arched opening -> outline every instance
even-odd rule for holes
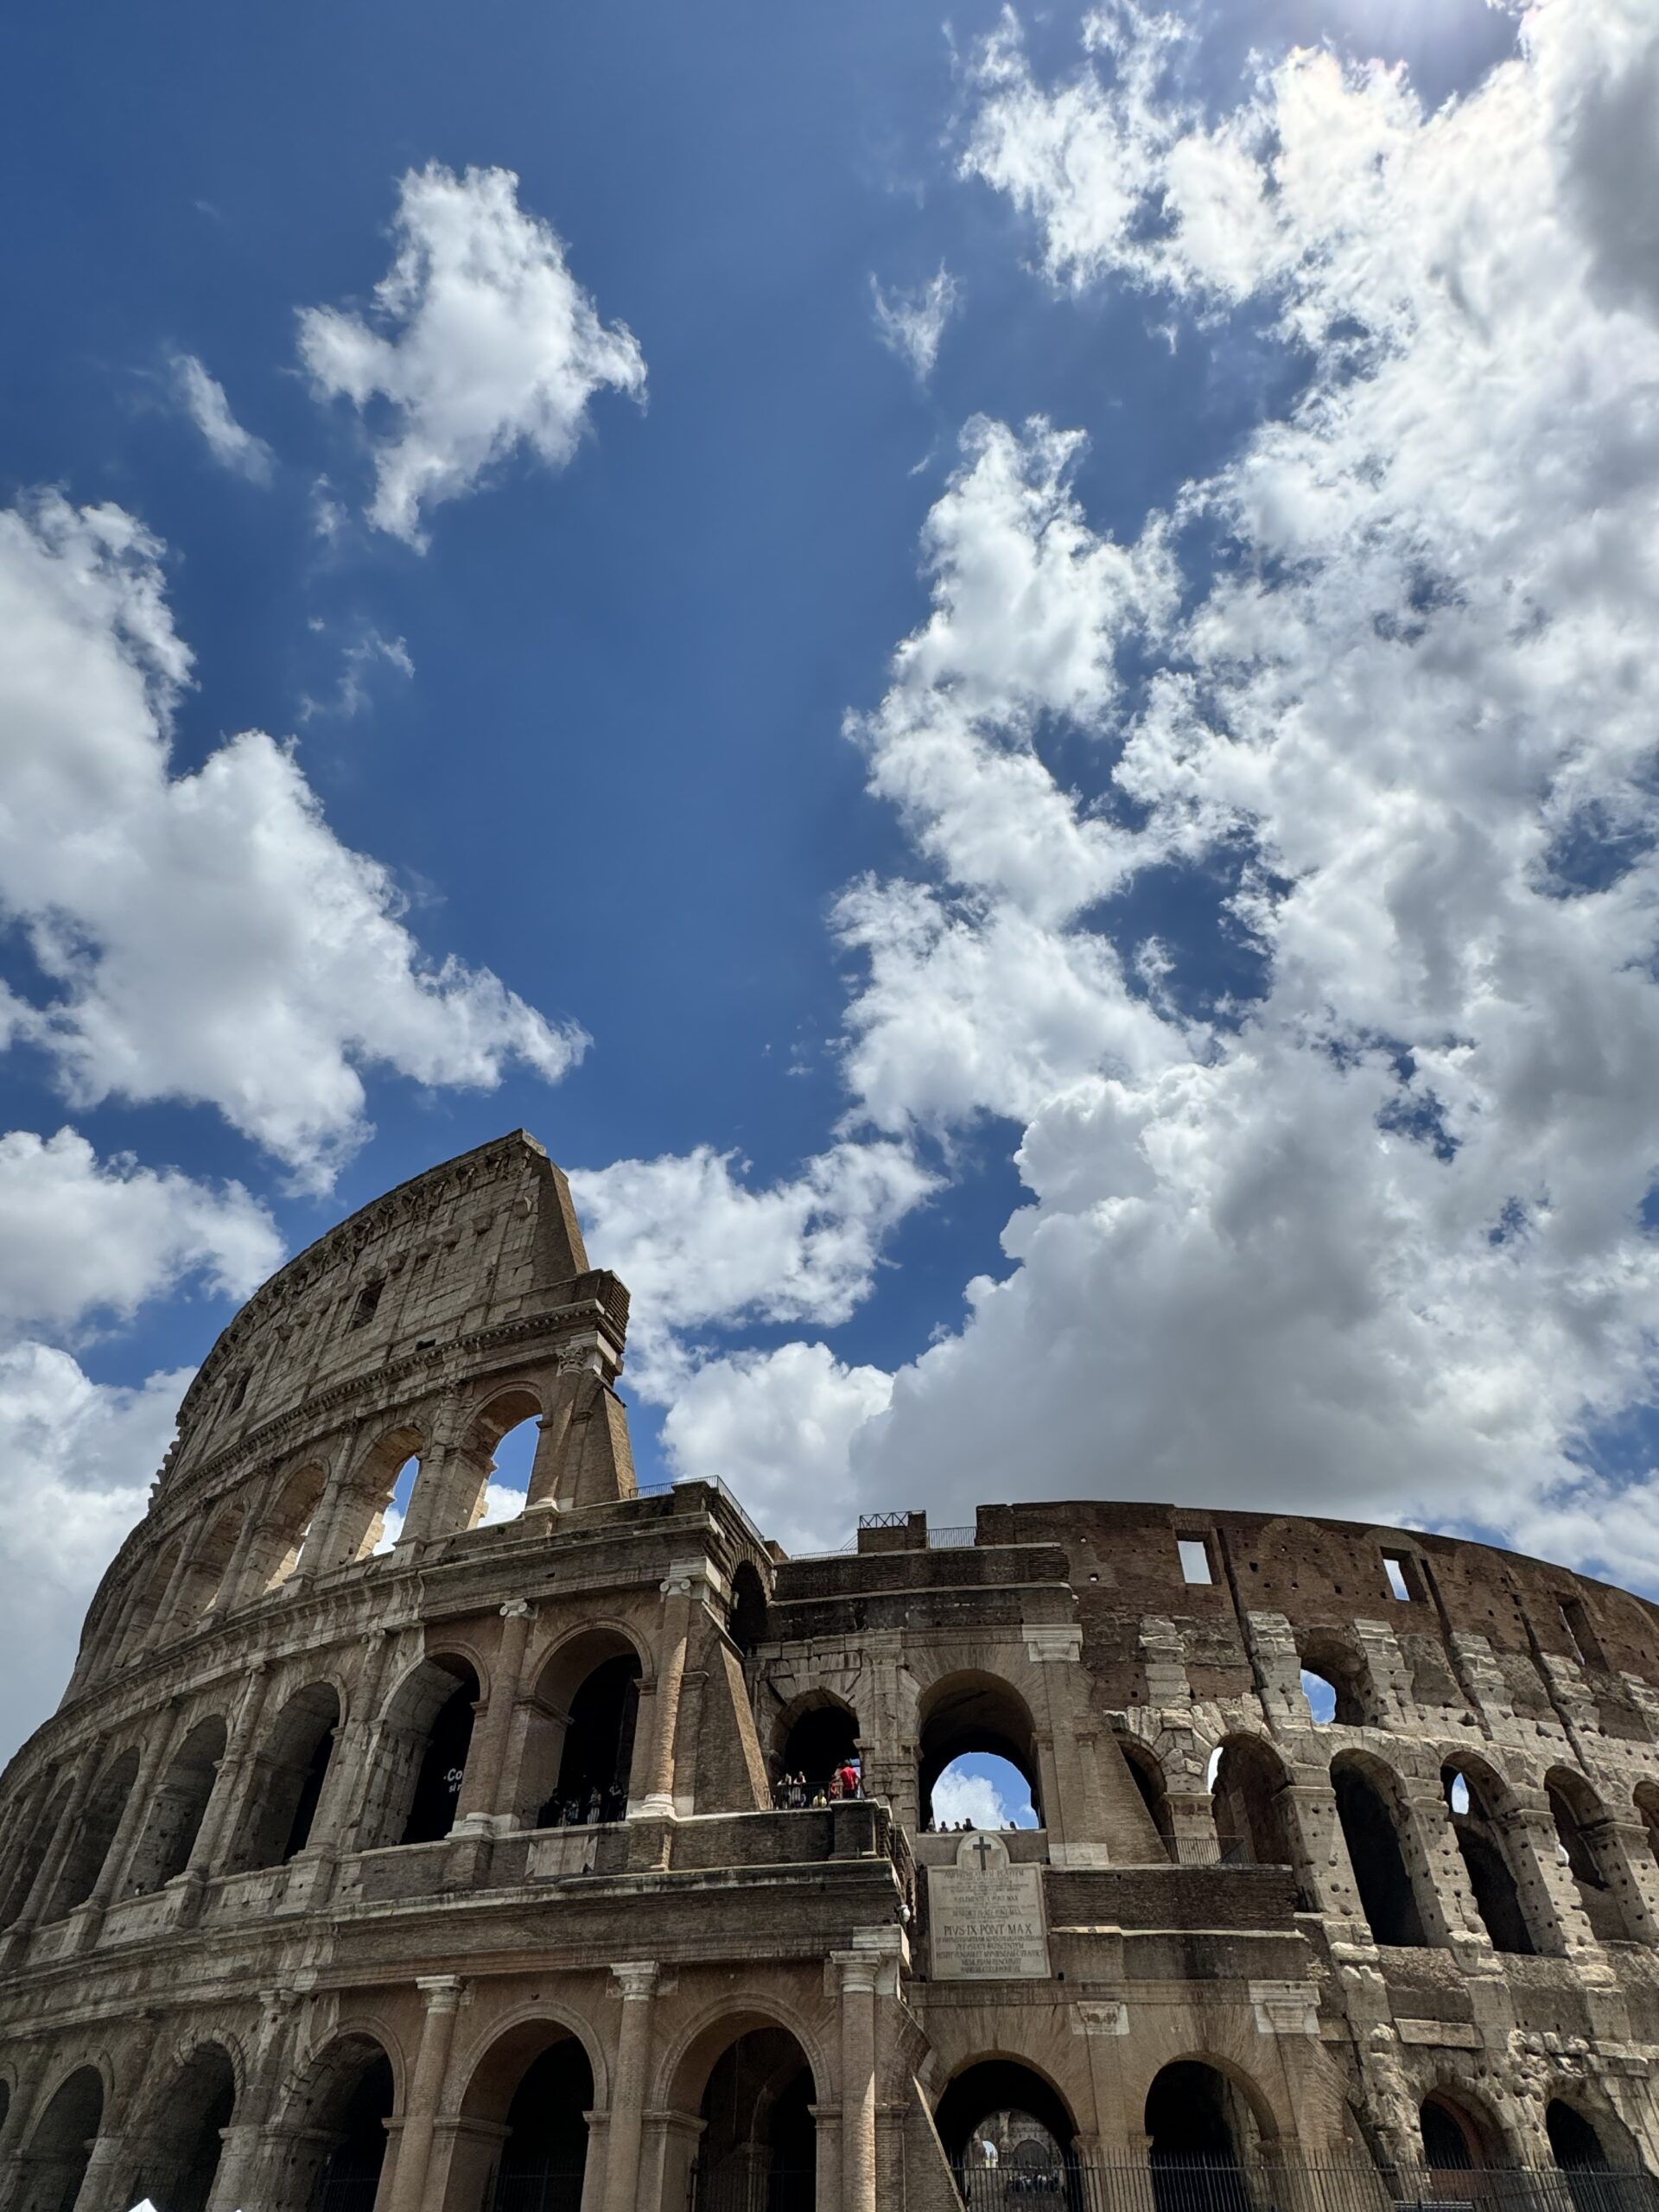
[[[1245,2160],[1256,2149],[1256,2126],[1248,2101],[1226,2074],[1203,2061],[1188,2059],[1163,2067],[1150,2084],[1144,2111],[1155,2212],[1244,2212],[1249,2200],[1244,2170]]]
[[[474,1671],[463,1659],[448,1655],[423,1662],[397,1688],[387,1710],[374,1789],[363,1821],[363,1848],[435,1842],[450,1833],[461,1791],[480,1687]]]
[[[103,2080],[94,2068],[86,2065],[70,2075],[55,2091],[31,2135],[27,2158],[28,2178],[17,2203],[17,2212],[68,2212],[79,2192],[104,2113]]]
[[[936,1786],[959,1761],[1003,1760],[1025,1785],[1022,1796],[1010,1778],[1001,1789],[982,1766],[969,1765],[951,1780],[990,1781],[997,1804],[1009,1818],[988,1818],[976,1826],[1041,1826],[1042,1807],[1033,1725],[1025,1703],[1007,1684],[985,1674],[966,1673],[950,1676],[934,1687],[923,1704],[918,1769],[918,1802],[925,1825],[955,1826],[959,1816],[956,1793],[948,1789],[943,1799],[936,1799]]]
[[[1001,2206],[1006,2193],[1058,2195],[1074,2164],[1075,2123],[1062,2097],[1044,2076],[1019,2061],[993,2056],[966,2066],[950,2081],[935,2111],[935,2126],[963,2196],[976,2210],[982,2201]]]
[[[128,1873],[128,1893],[137,1894],[156,1890],[186,1871],[226,1745],[224,1720],[214,1715],[196,1724],[175,1755],[158,1790]]]
[[[1583,1778],[1559,1768],[1545,1777],[1545,1787],[1562,1858],[1570,1868],[1584,1910],[1595,1936],[1601,1942],[1629,1942],[1632,1933],[1606,1852],[1604,1832],[1609,1816]]]
[[[1554,2164],[1565,2172],[1606,2170],[1616,2163],[1607,2156],[1595,2127],[1580,2112],[1560,2098],[1552,2098],[1546,2107],[1546,2129]]]
[[[587,2113],[595,2102],[593,2070],[581,2041],[559,2026],[542,2022],[528,2024],[509,2033],[486,2057],[467,2094],[467,2117],[505,2126],[506,2133],[497,2156],[494,2178],[482,2201],[494,2212],[580,2212],[586,2176],[588,2144]]]
[[[1297,1637],[1303,1691],[1315,1725],[1368,1726],[1376,1720],[1375,1699],[1368,1668],[1363,1656],[1344,1639],[1333,1632],[1313,1630]]]
[[[57,1783],[48,1802],[41,1802],[55,1777],[55,1770],[24,1815],[28,1824],[26,1839],[0,1908],[0,1928],[9,1927],[23,1910],[38,1878],[51,1840],[63,1829],[71,1789],[67,1781]]]
[[[1468,2171],[1482,2170],[1502,2164],[1502,2144],[1491,2123],[1465,2103],[1440,2090],[1425,2098],[1420,2110],[1420,2129],[1426,2165],[1436,2171]]]
[[[47,1918],[60,1917],[86,1901],[100,1876],[138,1770],[139,1755],[135,1745],[115,1756],[93,1785],[64,1859]]]
[[[422,1462],[418,1455],[410,1454],[394,1471],[387,1495],[371,1520],[356,1556],[382,1556],[391,1553],[404,1533],[416,1484],[421,1475]]]
[[[1336,1804],[1363,1910],[1375,1941],[1380,1945],[1422,1948],[1428,1942],[1399,1836],[1397,1813],[1370,1772],[1356,1762],[1339,1758],[1331,1770]]]
[[[1259,1738],[1243,1737],[1226,1739],[1218,1750],[1211,1781],[1211,1802],[1223,1863],[1285,1866],[1294,1864],[1281,1796],[1289,1778],[1279,1758]]]
[[[1531,1955],[1535,1951],[1503,1839],[1492,1815],[1492,1793],[1497,1786],[1491,1777],[1472,1765],[1460,1769],[1449,1764],[1442,1768],[1441,1779],[1453,1830],[1478,1910],[1496,1950],[1511,1955]]]
[[[1645,1783],[1638,1785],[1634,1793],[1634,1802],[1645,1830],[1649,1847],[1656,1860],[1659,1863],[1659,1785]]]
[[[1133,1781],[1160,1839],[1172,1859],[1175,1856],[1174,1831],[1163,1767],[1150,1747],[1133,1737],[1119,1736],[1116,1740]]]
[[[226,1861],[231,1871],[244,1872],[283,1864],[306,1847],[327,1777],[340,1716],[338,1697],[330,1684],[315,1682],[294,1695],[285,1703],[255,1758],[238,1832]]]
[[[500,1395],[493,1400],[474,1423],[462,1454],[467,1466],[476,1471],[476,1487],[457,1501],[460,1526],[493,1525],[515,1518],[525,1510],[537,1449],[541,1435],[542,1405],[535,1393],[520,1386]]]
[[[307,2094],[302,2098],[292,2156],[283,2175],[283,2193],[272,2212],[372,2212],[387,2146],[387,2125],[392,2116],[395,2094],[393,2072],[385,2052],[367,2036],[350,2036],[334,2046],[314,2069]]]
[[[831,1793],[844,1795],[844,1776],[849,1772],[861,1778],[857,1717],[844,1703],[825,1693],[815,1693],[793,1710],[774,1761],[774,1791],[777,1802],[791,1808],[828,1799]]]
[[[811,2110],[815,2094],[811,2069],[798,2040],[785,2029],[769,2025],[753,2028],[728,2044],[709,2072],[699,2107],[702,2126],[692,2201],[696,2212],[816,2212],[816,2129]]]
[[[236,2097],[234,2072],[228,2054],[218,2044],[204,2044],[194,2050],[170,2084],[152,2126],[146,2131],[147,2152],[139,2183],[140,2193],[160,2212],[206,2212],[220,2159],[223,2132],[232,2125]]]
[[[177,1600],[175,1624],[181,1634],[188,1633],[219,1600],[230,1561],[245,1521],[246,1507],[240,1501],[226,1503],[214,1516],[200,1545],[196,1548],[182,1581]]]
[[[768,1599],[760,1574],[751,1560],[741,1560],[733,1578],[733,1600],[728,1630],[740,1651],[747,1656],[760,1644],[769,1640]]]
[[[248,1556],[248,1587],[262,1594],[278,1589],[300,1567],[324,1492],[325,1477],[321,1466],[310,1465],[296,1470],[285,1480],[271,1510],[251,1546]]]
[[[549,1658],[538,1679],[518,1797],[521,1816],[541,1827],[621,1818],[626,1812],[640,1693],[641,1669],[639,1654],[627,1637],[610,1627],[595,1627],[567,1641]]]
[[[174,1539],[156,1554],[142,1573],[132,1604],[123,1625],[121,1656],[124,1663],[132,1664],[142,1654],[149,1633],[156,1625],[182,1550],[181,1539]]]

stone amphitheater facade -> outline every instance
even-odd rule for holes
[[[931,1531],[918,1514],[878,1516],[844,1554],[788,1559],[717,1485],[638,1491],[619,1383],[628,1297],[588,1260],[564,1178],[522,1132],[430,1171],[346,1220],[280,1272],[228,1325],[192,1384],[149,1505],[97,1593],[65,1700],[0,1780],[0,2212],[368,2212],[943,2211],[1025,2196],[1165,2212],[1185,2158],[1209,2158],[1203,2212],[1263,2201],[1468,2202],[1506,2177],[1627,2197],[1659,2164],[1659,1617],[1646,1601],[1547,1564],[1450,1539],[1344,1522],[1106,1502],[981,1506],[973,1530]],[[930,1833],[923,1816],[941,1769],[973,1751],[1005,1756],[1025,1775],[1041,1824],[990,1840]],[[495,1446],[526,1417],[538,1423],[526,1510],[501,1523],[482,1517]],[[859,1797],[777,1809],[780,1774],[820,1781],[851,1750],[863,1774]],[[397,1541],[379,1548],[397,1472],[421,1466]],[[1315,1722],[1303,1677],[1330,1684],[1335,1717]]]

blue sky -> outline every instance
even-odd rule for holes
[[[1170,1496],[1458,1526],[1659,1583],[1652,1535],[1654,905],[1652,388],[1655,29],[1634,0],[1555,0],[1529,18],[1474,0],[1323,0],[1140,9],[530,10],[504,0],[461,16],[429,7],[12,16],[0,65],[27,100],[1,151],[11,334],[0,392],[0,699],[13,735],[0,762],[0,1479],[22,1668],[12,1732],[49,1707],[96,1575],[141,1504],[185,1375],[263,1271],[402,1177],[519,1123],[576,1173],[592,1249],[635,1289],[635,1444],[646,1474],[721,1473],[793,1545],[840,1542],[860,1510],[923,1503],[946,1522],[1007,1494]]]

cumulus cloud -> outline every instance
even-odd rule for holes
[[[270,448],[235,419],[223,388],[194,355],[182,354],[173,357],[171,369],[178,401],[203,438],[214,459],[223,467],[258,484],[269,483],[275,466]]]
[[[977,1829],[996,1830],[1036,1826],[1034,1810],[1020,1785],[1018,1773],[1004,1761],[996,1761],[997,1766],[1006,1768],[1014,1795],[1005,1796],[991,1776],[970,1770],[960,1761],[947,1768],[935,1782],[931,1794],[932,1815],[941,1827],[949,1827],[965,1819]]]
[[[1633,0],[1581,0],[1529,14],[1517,52],[1461,99],[1427,113],[1402,73],[1304,51],[1257,68],[1230,111],[1186,101],[1185,29],[1124,4],[1090,17],[1082,68],[1055,86],[1036,79],[1011,17],[978,54],[966,167],[1023,209],[1056,285],[1132,287],[1152,315],[1200,317],[1221,345],[1239,308],[1302,374],[1294,397],[1124,545],[1091,527],[1072,488],[1063,430],[978,423],[923,540],[935,606],[898,655],[882,704],[851,726],[922,863],[914,880],[854,886],[836,926],[863,963],[848,1021],[849,1128],[950,1130],[987,1113],[1012,1124],[1027,1199],[1004,1230],[1005,1276],[969,1284],[967,1322],[897,1373],[849,1433],[847,1484],[812,1457],[813,1481],[835,1510],[1024,1494],[1179,1497],[1483,1527],[1522,1545],[1659,1582],[1654,1474],[1598,1444],[1659,1388],[1659,1242],[1648,1223],[1659,1170],[1659,796],[1650,702],[1659,690],[1659,323],[1645,212],[1659,202],[1652,100],[1659,21]],[[721,1452],[742,1465],[745,1378],[760,1451],[785,1449],[791,1382],[811,1408],[834,1363],[806,1344],[710,1376]],[[1102,902],[1151,871],[1225,894],[1185,943],[1121,941]],[[1217,940],[1231,931],[1254,947],[1261,982],[1242,1002],[1214,988]],[[1057,724],[1077,788],[1057,773]]]
[[[416,547],[423,544],[423,517],[432,507],[470,491],[486,470],[524,445],[553,469],[570,461],[595,393],[609,387],[641,397],[646,373],[639,346],[624,324],[604,325],[590,296],[569,271],[563,243],[549,225],[518,207],[517,175],[503,168],[467,169],[461,176],[435,162],[402,178],[394,232],[397,256],[366,316],[334,308],[306,308],[300,315],[300,353],[319,398],[346,397],[364,415],[384,400],[392,417],[389,430],[371,434],[377,479],[369,521]]]
[[[942,264],[936,274],[918,288],[885,289],[873,274],[870,281],[874,324],[880,341],[910,367],[918,384],[925,385],[933,372],[944,328],[961,305],[961,287]]]
[[[301,1184],[324,1188],[341,1157],[366,1134],[362,1071],[385,1067],[426,1084],[491,1087],[515,1058],[556,1080],[586,1046],[579,1029],[551,1024],[486,970],[424,960],[403,918],[404,902],[387,869],[334,837],[291,749],[256,731],[234,737],[186,776],[168,766],[171,713],[191,664],[166,607],[158,546],[132,518],[112,505],[78,510],[52,496],[0,516],[0,715],[9,736],[0,759],[0,916],[22,927],[48,989],[30,1006],[10,1007],[10,1025],[48,1053],[71,1101],[184,1099],[209,1104],[288,1164]]]

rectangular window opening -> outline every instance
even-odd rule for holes
[[[365,1325],[374,1318],[385,1284],[378,1281],[365,1286],[359,1294],[347,1325],[351,1331]]]
[[[1421,1584],[1415,1560],[1409,1554],[1383,1552],[1383,1563],[1391,1596],[1399,1602],[1414,1602],[1422,1596]]]
[[[1560,1600],[1560,1611],[1571,1643],[1582,1663],[1594,1669],[1605,1665],[1604,1656],[1584,1602],[1577,1598]]]
[[[1177,1539],[1179,1557],[1185,1582],[1189,1585],[1211,1585],[1214,1579],[1206,1541],[1200,1537],[1182,1537]]]

